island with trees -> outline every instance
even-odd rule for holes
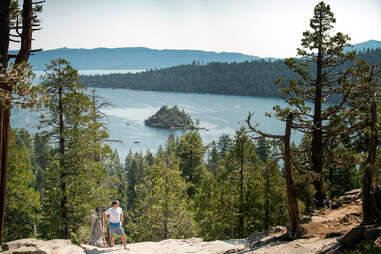
[[[150,117],[144,121],[145,125],[149,127],[159,128],[172,129],[195,129],[195,124],[191,117],[184,110],[180,110],[177,105],[170,107],[163,105],[160,110]]]

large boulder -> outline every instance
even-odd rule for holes
[[[89,245],[92,245],[100,247],[105,247],[105,237],[103,224],[102,220],[102,216],[99,209],[98,211],[91,210],[91,227],[90,238],[88,242]]]
[[[280,241],[283,235],[284,236],[287,232],[287,227],[277,226],[266,231],[259,233],[253,235],[250,239],[250,247],[253,248],[258,247],[274,242]]]
[[[6,254],[87,254],[81,247],[72,244],[70,240],[57,239],[48,241],[44,241],[35,239],[23,239],[9,242],[3,245],[4,252],[1,253]]]
[[[286,242],[288,241],[272,242],[265,245],[259,246],[246,251],[240,253],[251,254],[308,254],[327,253],[325,254],[332,253],[336,253],[333,251],[337,250],[337,238],[332,238],[322,239],[319,237],[315,237],[311,238],[305,239],[300,239],[292,241]]]
[[[355,202],[361,202],[361,196],[362,190],[360,189],[354,189],[354,190],[347,192],[336,200],[330,205],[332,209],[337,209],[341,207],[345,204],[351,204]]]

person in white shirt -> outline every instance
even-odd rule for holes
[[[103,215],[105,219],[109,224],[109,231],[111,246],[114,247],[114,235],[115,233],[119,234],[122,238],[125,250],[126,248],[127,250],[126,243],[126,237],[122,226],[123,222],[123,213],[122,208],[119,208],[120,204],[118,200],[114,200],[112,203],[112,207],[106,210],[103,214]]]

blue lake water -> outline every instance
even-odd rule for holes
[[[245,120],[250,112],[255,112],[255,121],[259,122],[261,129],[271,133],[278,134],[283,132],[284,124],[278,120],[265,117],[265,112],[272,112],[273,105],[286,105],[281,99],[271,98],[202,94],[193,94],[164,92],[136,91],[125,89],[115,89],[97,88],[97,93],[102,96],[114,106],[102,109],[106,116],[106,125],[111,135],[111,139],[120,141],[123,143],[110,143],[111,147],[118,150],[119,154],[122,160],[131,149],[133,152],[150,150],[156,152],[160,144],[164,144],[171,133],[179,137],[187,132],[183,130],[171,130],[151,128],[144,126],[144,120],[157,111],[161,106],[166,105],[171,106],[175,105],[189,113],[194,120],[199,118],[201,127],[205,127],[205,130],[198,130],[201,136],[205,145],[219,138],[223,134],[228,134],[234,136],[235,131],[241,127],[246,125]],[[16,108],[13,110],[11,123],[12,127],[17,128],[24,127],[31,131],[35,130],[35,125],[39,118],[39,114]],[[100,74],[114,72],[128,72],[126,71],[111,71],[80,71],[80,73],[92,74],[96,73]],[[298,139],[299,134],[293,138]]]

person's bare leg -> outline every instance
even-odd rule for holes
[[[126,235],[124,234],[122,235],[122,239],[124,246],[125,248],[126,246]]]
[[[110,236],[110,239],[111,247],[114,247],[114,237]]]

